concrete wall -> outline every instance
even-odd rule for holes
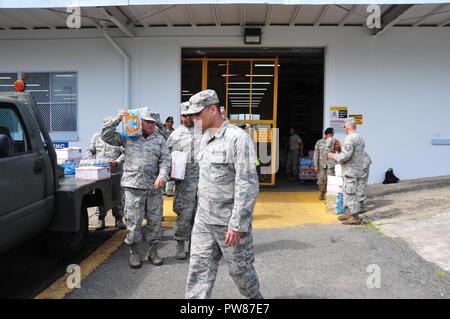
[[[366,141],[367,149],[374,162],[371,171],[370,182],[380,182],[384,177],[385,170],[392,166],[399,178],[404,179],[450,174],[450,145],[438,146],[431,145],[431,138],[450,138],[450,30],[446,28],[394,28],[379,37],[371,37],[364,28],[308,27],[289,28],[285,27],[270,27],[263,30],[263,46],[298,47],[325,47],[325,110],[324,127],[328,126],[329,107],[335,105],[349,106],[350,113],[363,114],[365,123],[359,129]],[[79,79],[79,141],[70,143],[85,148],[91,136],[99,127],[103,116],[115,114],[123,105],[123,70],[121,57],[102,37],[100,31],[63,30],[57,31],[18,31],[0,32],[0,72],[17,71],[77,71]],[[180,28],[138,30],[138,38],[122,38],[118,29],[111,32],[131,58],[131,107],[147,106],[161,113],[162,120],[169,115],[179,116],[181,47],[234,47],[243,45],[240,28],[231,27],[221,28],[198,27],[192,30]]]

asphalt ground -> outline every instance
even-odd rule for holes
[[[256,255],[255,266],[259,276],[262,294],[267,298],[410,298],[450,298],[450,283],[447,278],[439,276],[441,269],[423,259],[401,241],[395,241],[366,226],[319,225],[277,229],[256,229],[254,235],[255,239],[254,246]],[[128,298],[173,299],[184,298],[185,287],[188,269],[188,261],[179,261],[174,258],[176,244],[170,228],[166,228],[161,246],[161,255],[164,261],[162,266],[156,267],[144,260],[142,269],[132,270],[128,265],[128,249],[124,244],[110,258],[83,281],[80,289],[76,289],[65,297],[70,299],[89,298]],[[213,298],[243,298],[232,282],[222,259],[213,293]],[[379,269],[380,287],[376,288],[377,281],[373,281],[374,269]],[[145,254],[145,245],[140,248]]]

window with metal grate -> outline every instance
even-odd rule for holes
[[[18,79],[23,79],[26,83],[26,91],[31,92],[41,114],[46,130],[53,136],[64,136],[64,139],[71,139],[70,136],[77,136],[78,126],[78,99],[77,72],[25,72],[23,73],[0,73],[0,92],[9,92],[14,91],[14,82]]]

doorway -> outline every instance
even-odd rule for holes
[[[286,181],[286,168],[285,164],[290,127],[296,129],[303,141],[304,149],[302,156],[309,156],[314,149],[315,142],[322,137],[323,126],[324,54],[323,49],[275,48],[194,48],[182,50],[181,101],[186,101],[195,93],[205,89],[212,89],[216,91],[225,110],[225,114],[232,124],[246,123],[251,126],[251,133],[258,150],[265,149],[262,153],[267,155],[258,168],[260,185],[274,185]]]

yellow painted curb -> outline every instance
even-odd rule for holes
[[[113,253],[121,246],[126,235],[126,231],[123,230],[118,231],[99,247],[86,259],[79,265],[81,270],[81,279],[82,281],[104,262],[108,259],[109,256]],[[66,281],[69,274],[66,275],[57,280],[49,287],[37,295],[34,299],[61,299],[65,297],[65,295],[74,290],[67,287]]]

